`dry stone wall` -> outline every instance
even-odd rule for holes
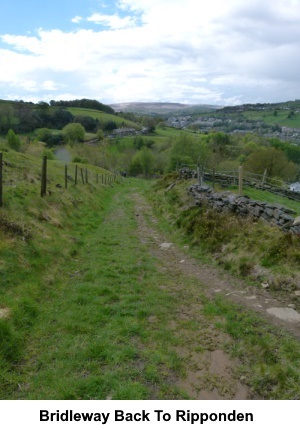
[[[250,180],[246,178],[243,178],[243,184],[257,189],[265,190],[270,192],[296,201],[300,201],[300,193],[274,185],[262,184],[262,182]],[[230,185],[238,183],[238,175],[234,176],[218,174],[213,175],[212,173],[205,173],[203,177],[205,181],[214,181],[224,187],[230,186]]]
[[[195,204],[201,206],[204,202],[215,210],[221,212],[234,213],[241,216],[250,216],[255,220],[262,220],[280,228],[285,232],[291,232],[300,237],[300,217],[294,217],[296,212],[281,205],[253,200],[246,196],[238,196],[228,192],[214,192],[213,188],[207,185],[199,185],[195,184],[188,188],[188,193],[193,196],[195,200]]]
[[[263,184],[262,182],[246,179],[248,178],[243,178],[243,184],[257,189],[265,190],[277,195],[288,198],[295,201],[300,201],[300,192],[293,191],[285,188],[273,185]],[[203,180],[209,182],[213,182],[217,183],[225,188],[231,185],[238,185],[238,172],[235,176],[231,175],[216,173],[215,174],[206,172],[203,175]],[[179,179],[186,179],[197,178],[197,171],[188,168],[184,168],[179,171]]]

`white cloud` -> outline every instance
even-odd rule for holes
[[[68,33],[58,29],[48,31],[41,29],[30,35],[19,36],[8,34],[0,36],[3,42],[0,51],[0,81],[7,84],[0,86],[0,98],[5,98],[5,87],[16,88],[15,93],[19,94],[22,87],[26,93],[20,98],[26,99],[27,95],[39,93],[39,99],[63,98],[67,96],[95,98],[105,102],[150,101],[183,101],[224,104],[254,101],[262,97],[267,101],[285,100],[289,98],[299,98],[300,83],[298,74],[300,53],[298,42],[300,35],[300,0],[275,0],[263,2],[256,0],[184,0],[119,0],[119,13],[110,14],[95,13],[85,18],[77,16],[72,19],[74,23],[80,22],[82,28],[90,23],[99,24],[99,30],[83,28]]]
[[[108,27],[113,30],[117,30],[121,29],[135,27],[136,23],[135,19],[129,16],[122,18],[115,14],[116,15],[103,15],[98,13],[94,13],[94,14],[87,18],[87,21],[102,25],[106,27]]]
[[[71,22],[76,23],[80,23],[83,19],[83,18],[79,16],[75,16],[71,21]]]

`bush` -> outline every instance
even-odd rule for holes
[[[15,150],[15,151],[19,151],[21,146],[20,138],[18,137],[12,129],[9,129],[9,130],[6,137],[8,145],[11,146],[9,147]]]
[[[62,131],[64,138],[65,143],[73,144],[76,143],[83,142],[84,140],[85,134],[85,130],[83,126],[81,124],[77,123],[70,123],[64,127]]]

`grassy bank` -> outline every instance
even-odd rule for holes
[[[1,287],[1,309],[7,313],[1,320],[1,364],[0,395],[2,399],[77,399],[116,398],[120,399],[179,398],[183,397],[170,383],[170,374],[180,372],[181,366],[179,358],[172,348],[177,339],[164,327],[164,320],[172,314],[172,300],[165,291],[158,289],[157,285],[169,283],[164,275],[157,272],[152,258],[136,236],[136,222],[130,194],[134,185],[127,181],[127,187],[123,188],[122,184],[99,189],[89,186],[81,194],[75,189],[43,200],[38,198],[34,206],[43,214],[43,219],[31,220],[30,215],[33,210],[29,206],[21,236],[17,232],[17,222],[14,230],[2,232],[2,250],[1,257],[3,281]],[[154,330],[148,319],[159,314],[161,323],[158,330]],[[137,186],[141,189],[148,185],[140,180]],[[52,210],[56,212],[57,222],[53,223]],[[23,241],[26,229],[32,233]]]
[[[243,218],[230,214],[220,214],[205,206],[195,207],[193,201],[187,194],[187,187],[196,181],[178,181],[173,188],[167,191],[168,186],[174,182],[174,177],[170,175],[156,185],[152,194],[152,201],[158,213],[166,220],[165,227],[178,237],[179,242],[192,244],[192,251],[195,256],[206,262],[210,261],[237,276],[248,279],[259,287],[264,282],[268,282],[271,290],[289,298],[298,309],[300,303],[292,291],[300,285],[300,273],[299,269],[300,253],[299,239],[291,234],[286,234],[278,229],[261,222],[254,222],[248,218]],[[267,192],[245,188],[244,192],[252,198],[264,201],[276,202],[284,205],[299,212],[300,207],[299,203],[282,198]]]

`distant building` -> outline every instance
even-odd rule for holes
[[[300,182],[295,182],[297,183],[290,184],[290,186],[289,186],[291,191],[300,192]]]

